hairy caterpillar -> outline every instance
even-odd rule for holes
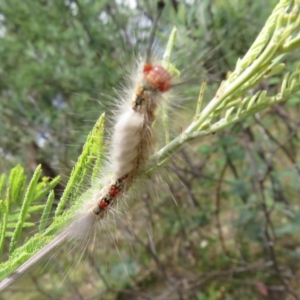
[[[40,250],[20,267],[15,272],[0,283],[0,290],[5,289],[30,267],[58,246],[68,239],[80,239],[88,237],[93,230],[98,221],[104,219],[107,213],[116,202],[126,193],[137,178],[140,172],[147,162],[154,143],[154,135],[152,131],[152,125],[155,120],[155,112],[162,99],[162,95],[170,89],[172,80],[172,76],[167,69],[160,64],[151,62],[150,55],[151,45],[152,45],[157,23],[164,5],[164,1],[158,1],[158,12],[149,41],[149,47],[147,51],[145,60],[139,70],[137,78],[132,92],[123,104],[120,112],[116,119],[111,144],[110,164],[107,171],[108,175],[103,178],[104,185],[100,190],[96,190],[89,200],[85,202],[68,226],[62,231],[46,246]]]
[[[112,162],[113,176],[109,184],[100,191],[97,202],[97,206],[93,209],[93,213],[101,218],[106,211],[122,193],[126,192],[139,171],[144,165],[149,155],[149,149],[153,143],[152,125],[155,119],[155,111],[161,99],[161,93],[168,91],[170,86],[171,76],[166,69],[159,65],[153,65],[147,62],[143,68],[143,73],[141,79],[136,88],[131,104],[125,112],[120,115],[115,127],[112,144]]]

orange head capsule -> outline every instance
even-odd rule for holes
[[[167,70],[160,66],[159,65],[155,66],[149,63],[148,63],[144,65],[143,72],[146,79],[149,83],[157,89],[162,92],[166,92],[170,89],[170,85],[171,77]]]

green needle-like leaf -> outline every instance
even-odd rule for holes
[[[78,185],[83,184],[89,173],[89,170],[92,169],[94,162],[100,163],[102,159],[104,148],[102,145],[102,140],[104,129],[104,123],[105,115],[103,114],[98,120],[94,128],[88,136],[85,144],[83,148],[83,151],[73,169],[69,180],[55,212],[55,217],[58,217],[62,213],[65,206],[72,193],[72,199],[76,199],[81,191],[77,189]],[[99,161],[97,162],[97,157],[100,157]],[[99,138],[101,139],[101,143],[99,142]],[[95,156],[97,152],[98,150],[97,156]]]
[[[44,207],[43,213],[41,219],[39,227],[39,232],[42,233],[45,229],[47,221],[49,217],[49,216],[52,206],[55,196],[54,192],[52,190],[49,195],[45,206]]]
[[[15,249],[21,233],[23,224],[25,222],[26,216],[27,215],[30,203],[33,201],[35,193],[35,189],[40,178],[41,172],[41,166],[39,165],[36,169],[28,187],[26,193],[22,206],[19,216],[18,222],[10,243],[9,253],[11,254]]]

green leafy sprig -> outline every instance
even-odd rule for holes
[[[9,249],[9,259],[0,264],[0,280],[2,280],[14,271],[22,264],[53,240],[58,233],[70,222],[77,210],[81,192],[80,188],[86,183],[91,169],[95,175],[101,166],[104,150],[103,138],[104,130],[104,114],[98,120],[90,134],[88,136],[82,152],[71,174],[70,178],[59,203],[55,211],[55,216],[51,224],[47,227],[46,225],[51,211],[54,198],[54,189],[61,177],[57,177],[50,181],[48,178],[44,178],[39,182],[41,178],[41,166],[38,166],[24,194],[25,188],[26,176],[22,167],[17,165],[11,172],[7,184],[5,193],[4,192],[6,178],[4,174],[0,178],[0,192],[5,194],[5,200],[0,200],[0,214],[1,218],[0,229],[0,254],[2,252],[7,240]],[[41,216],[39,228],[39,233],[37,233],[22,245],[18,247],[18,244],[21,233],[26,227],[32,227],[36,224],[29,222],[32,212],[41,212]],[[38,201],[42,200],[48,193],[48,198],[45,204],[41,205],[35,204]],[[67,203],[71,206],[68,210],[64,210]],[[10,230],[15,227],[14,231]]]
[[[258,87],[262,81],[284,70],[285,66],[281,61],[287,53],[300,47],[300,1],[285,0],[281,0],[273,11],[262,30],[246,54],[243,59],[238,60],[235,69],[225,81],[221,84],[214,97],[200,113],[197,107],[197,114],[194,120],[182,134],[177,137],[155,154],[151,160],[151,165],[147,172],[149,174],[166,163],[169,157],[182,148],[185,144],[189,142],[217,132],[252,115],[286,99],[300,90],[300,80],[299,76],[300,66],[300,61],[293,72],[288,72],[283,75],[281,89],[277,94],[273,96],[269,95],[267,90],[261,89],[257,91],[254,95],[251,95],[251,91],[254,87]]]

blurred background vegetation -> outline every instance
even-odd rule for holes
[[[175,157],[159,180],[154,179],[147,184],[152,188],[130,203],[127,216],[113,229],[99,233],[96,247],[88,247],[85,255],[66,246],[21,279],[2,295],[0,299],[174,299],[218,300],[225,299],[300,299],[300,209],[299,205],[300,181],[298,119],[300,97],[295,96],[281,105],[277,105],[220,133],[188,146]],[[155,13],[155,1],[87,0],[64,1],[46,0],[24,1],[20,0],[0,1],[0,172],[6,173],[19,162],[30,176],[38,164],[42,164],[44,175],[52,177],[61,174],[65,177],[56,192],[58,199],[72,167],[78,156],[86,136],[101,112],[109,112],[118,89],[125,83],[124,77],[145,48]],[[199,85],[189,84],[181,87],[180,107],[176,107],[174,119],[180,118],[180,126],[175,121],[172,126],[177,133],[190,122],[194,114],[201,78],[209,81],[203,100],[208,101],[227,72],[234,69],[236,60],[246,52],[276,4],[277,0],[254,1],[248,0],[166,0],[167,5],[160,22],[155,42],[156,53],[160,55],[173,25],[178,27],[178,39],[174,52],[175,64],[182,73],[183,80],[199,78]],[[265,89],[278,91],[279,78],[263,83]],[[287,66],[292,65],[299,52],[288,56]]]

